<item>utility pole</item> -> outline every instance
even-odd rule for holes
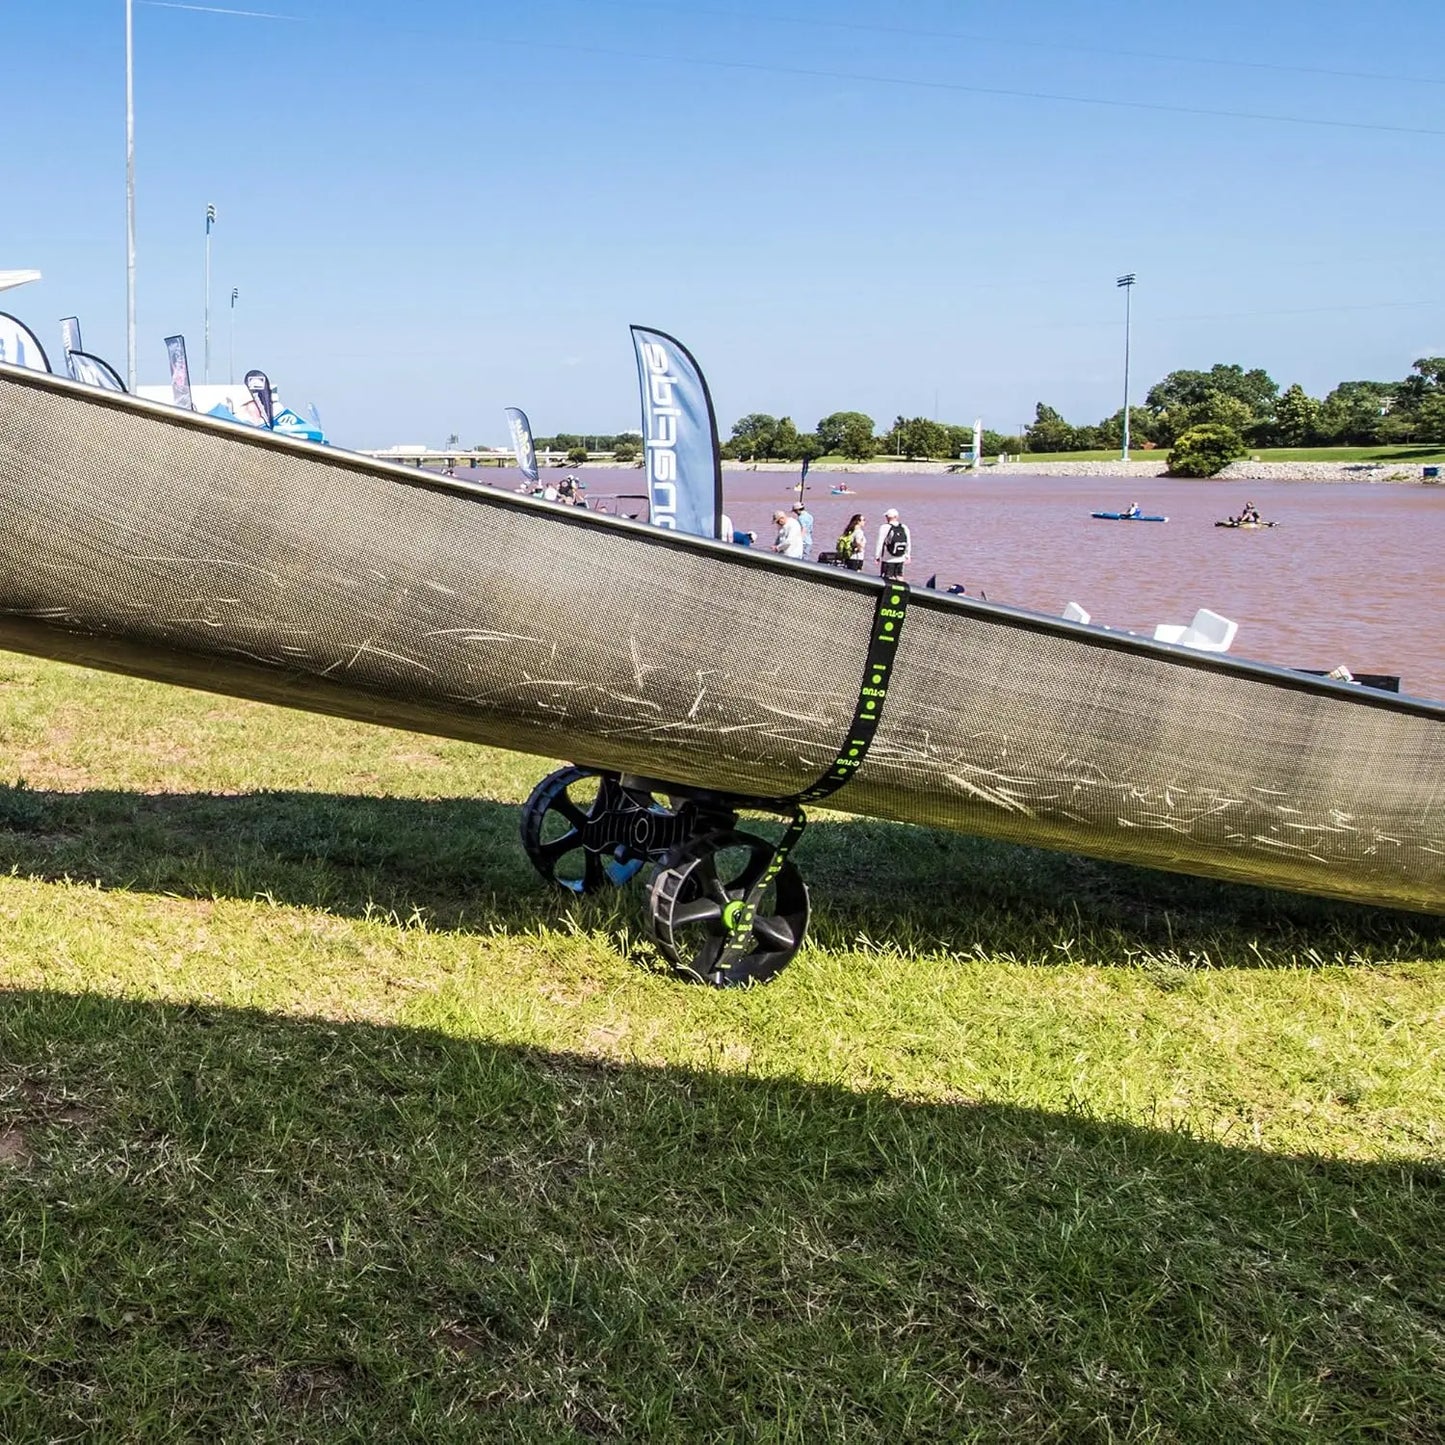
[[[136,389],[136,312],[135,279],[136,265],[135,222],[134,117],[133,82],[133,0],[126,0],[125,11],[126,171],[126,223],[127,245],[126,288],[127,384],[132,395]]]
[[[1129,273],[1116,279],[1116,288],[1126,289],[1126,315],[1124,361],[1124,397],[1122,419],[1122,460],[1128,462],[1130,453],[1130,425],[1129,380],[1130,358],[1131,303],[1132,289],[1136,280],[1135,273]]]
[[[204,318],[204,356],[203,379],[209,384],[209,377],[211,348],[210,341],[211,248],[210,235],[216,220],[216,209],[214,204],[208,204],[206,210],[205,235],[205,295]]]

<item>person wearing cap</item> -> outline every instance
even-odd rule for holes
[[[801,559],[803,555],[803,534],[801,526],[795,515],[780,510],[773,513],[773,521],[779,530],[772,550],[787,558]]]
[[[880,575],[886,579],[900,578],[911,556],[911,536],[907,527],[902,523],[897,509],[889,508],[885,512],[877,537],[874,559],[880,563]]]
[[[814,518],[800,499],[793,505],[792,510],[802,531],[803,543],[803,550],[801,555],[804,560],[811,560],[813,547]]]

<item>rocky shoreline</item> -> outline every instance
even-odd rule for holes
[[[1441,479],[1426,479],[1419,463],[1309,462],[1270,462],[1242,460],[1226,466],[1214,480],[1235,481],[1295,481],[1333,483],[1438,484]],[[1029,459],[987,464],[983,470],[991,474],[1042,476],[1100,476],[1146,478],[1167,476],[1167,458],[1134,461],[1050,461]],[[809,471],[817,473],[842,474],[939,475],[968,471],[963,463],[939,461],[875,462],[814,464]],[[798,462],[744,462],[724,460],[724,471],[757,471],[798,474]]]

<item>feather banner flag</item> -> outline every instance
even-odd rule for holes
[[[170,370],[173,404],[184,409],[194,410],[185,341],[183,336],[176,335],[165,338]]]
[[[721,465],[713,403],[696,360],[678,340],[660,331],[634,326],[630,328],[635,347],[642,398],[643,430],[651,520],[654,525],[711,538],[720,537],[722,510]]]
[[[527,416],[521,409],[514,407],[505,408],[513,449],[519,467],[526,478],[534,484],[540,480],[534,441]]]
[[[49,362],[43,347],[38,339],[23,323],[8,313],[0,312],[0,362],[29,369],[46,372],[50,371]]]

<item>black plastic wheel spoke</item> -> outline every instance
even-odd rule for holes
[[[588,892],[594,891],[600,887],[604,881],[604,873],[601,855],[591,850],[586,850],[584,854],[584,871],[582,883],[583,891]]]
[[[723,912],[723,905],[715,899],[704,897],[676,904],[672,910],[670,921],[673,927],[721,920]]]
[[[585,809],[570,797],[566,792],[561,792],[551,806],[578,829],[588,820],[590,809]]]
[[[582,835],[578,829],[574,828],[556,839],[545,843],[539,843],[536,848],[536,856],[540,861],[553,866],[559,858],[581,845]]]
[[[780,916],[769,916],[759,915],[754,918],[753,929],[760,943],[775,951],[796,950],[799,943],[791,923],[787,918]]]

